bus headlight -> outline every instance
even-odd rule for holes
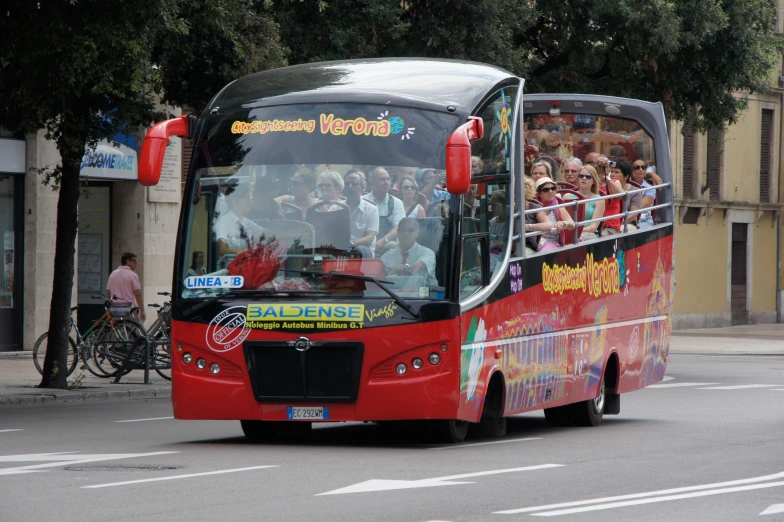
[[[438,353],[434,352],[430,354],[428,359],[429,359],[430,364],[435,365],[437,365],[440,361],[440,356]]]
[[[212,363],[209,368],[211,373],[214,374],[218,374],[220,371],[220,367],[218,363]]]
[[[206,360],[202,358],[200,358],[196,360],[196,367],[199,369],[204,369],[206,366]]]
[[[423,364],[423,360],[419,358],[414,358],[412,361],[412,366],[414,369],[418,369],[422,368]]]
[[[405,374],[407,371],[407,366],[403,363],[399,363],[396,367],[396,372],[401,375]]]
[[[192,354],[188,352],[187,352],[183,354],[182,359],[185,364],[189,364],[192,362],[193,358]]]

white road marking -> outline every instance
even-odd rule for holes
[[[723,386],[719,386],[703,388],[698,389],[713,390],[734,390],[747,389],[764,388],[768,388],[780,386],[780,384],[773,385],[771,384],[750,384],[746,385],[739,385]]]
[[[113,421],[116,423],[140,422],[146,421],[165,420],[169,420],[174,418],[172,417],[161,417],[157,418],[153,418],[135,419],[127,420]]]
[[[647,389],[666,388],[688,387],[701,386],[705,386],[714,385],[720,383],[705,383],[683,382],[678,383],[660,384],[651,385],[646,387]]]
[[[784,511],[784,504],[775,504],[770,506],[762,512],[761,511],[760,515],[766,515],[779,513],[783,513]]]
[[[770,391],[784,391],[784,388],[775,388],[777,389],[773,389]]]
[[[23,429],[2,429],[4,430],[0,430],[0,433],[11,432],[26,431]]]
[[[752,484],[784,478],[784,472],[763,476],[716,483],[684,487],[648,492],[593,499],[516,509],[493,512],[496,514],[514,514],[544,511],[555,509],[589,505],[651,497],[661,495],[668,495],[719,488]]]
[[[540,437],[530,437],[528,438],[523,438],[503,440],[486,442],[465,444],[457,445],[453,445],[430,448],[428,449],[435,450],[445,450],[467,448],[471,447],[489,445],[511,443],[517,442],[539,440],[543,439]]]
[[[650,498],[621,502],[582,507],[557,511],[534,513],[531,516],[556,516],[609,509],[677,500],[702,497],[730,493],[784,486],[784,481],[743,486],[710,490],[684,494]]]
[[[667,382],[675,379],[674,377],[670,376],[664,376],[662,380],[662,382]]]
[[[231,469],[181,475],[170,476],[119,482],[86,486],[82,486],[82,489],[86,489],[101,488],[119,486],[143,483],[188,478],[222,474],[237,472],[280,467],[277,465],[265,465],[263,466],[257,466],[242,468]]]
[[[78,452],[60,453],[13,455],[0,457],[0,462],[44,462],[43,464],[39,464],[9,468],[0,468],[0,476],[5,475],[11,475],[29,473],[43,471],[48,468],[95,462],[133,458],[155,456],[178,453],[176,452],[163,451],[159,452],[131,454],[78,454]]]
[[[353,493],[360,493],[367,492],[442,486],[465,484],[470,484],[474,482],[464,482],[458,481],[459,479],[498,474],[554,468],[564,466],[560,464],[545,464],[533,466],[495,470],[415,480],[397,480],[373,479],[346,487],[316,495],[315,496]]]

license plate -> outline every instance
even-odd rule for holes
[[[287,418],[290,420],[301,420],[305,421],[312,420],[325,420],[329,419],[328,408],[326,407],[287,407]]]

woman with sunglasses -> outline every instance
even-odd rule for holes
[[[599,197],[599,193],[600,181],[596,170],[593,166],[585,164],[582,168],[577,176],[578,180],[578,192],[583,195],[586,199],[594,199]],[[598,219],[604,216],[605,204],[604,200],[588,202],[585,206],[584,220]],[[598,238],[598,228],[602,222],[594,222],[585,226],[580,236],[580,241],[585,241]]]
[[[546,214],[546,216],[551,226],[549,231],[545,231],[540,238],[538,248],[540,252],[550,251],[561,247],[560,236],[560,232],[565,229],[574,230],[575,225],[569,213],[564,208],[550,209]],[[556,199],[557,187],[555,183],[552,179],[546,177],[538,180],[535,186],[538,198],[545,210],[549,207],[559,204],[559,200]]]
[[[318,188],[321,195],[321,201],[342,201],[340,194],[342,193],[344,186],[344,181],[338,173],[334,171],[328,170],[323,172],[322,172],[319,178]]]
[[[400,180],[400,197],[403,202],[405,217],[420,218],[426,217],[425,211],[421,205],[417,202],[419,190],[418,185],[412,176],[408,175],[404,175]]]
[[[632,179],[643,188],[654,186],[646,180],[647,164],[643,159],[636,159],[632,165]],[[641,204],[640,208],[644,209],[653,205],[656,197],[656,190],[652,188],[642,193]],[[639,215],[637,224],[640,229],[650,228],[655,225],[650,212],[646,212]]]
[[[294,205],[301,209],[304,213],[319,201],[315,198],[311,197],[311,193],[315,190],[317,178],[313,171],[304,167],[296,169],[290,181],[290,195],[284,195],[275,199],[280,203],[289,203]]]

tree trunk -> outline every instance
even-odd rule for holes
[[[63,389],[67,389],[67,359],[69,346],[68,339],[71,327],[70,312],[75,266],[75,242],[78,226],[78,203],[80,186],[79,173],[84,146],[80,151],[65,151],[58,142],[62,158],[62,167],[57,208],[56,241],[54,261],[54,274],[52,296],[50,309],[48,341],[43,371],[43,379],[38,387]]]

